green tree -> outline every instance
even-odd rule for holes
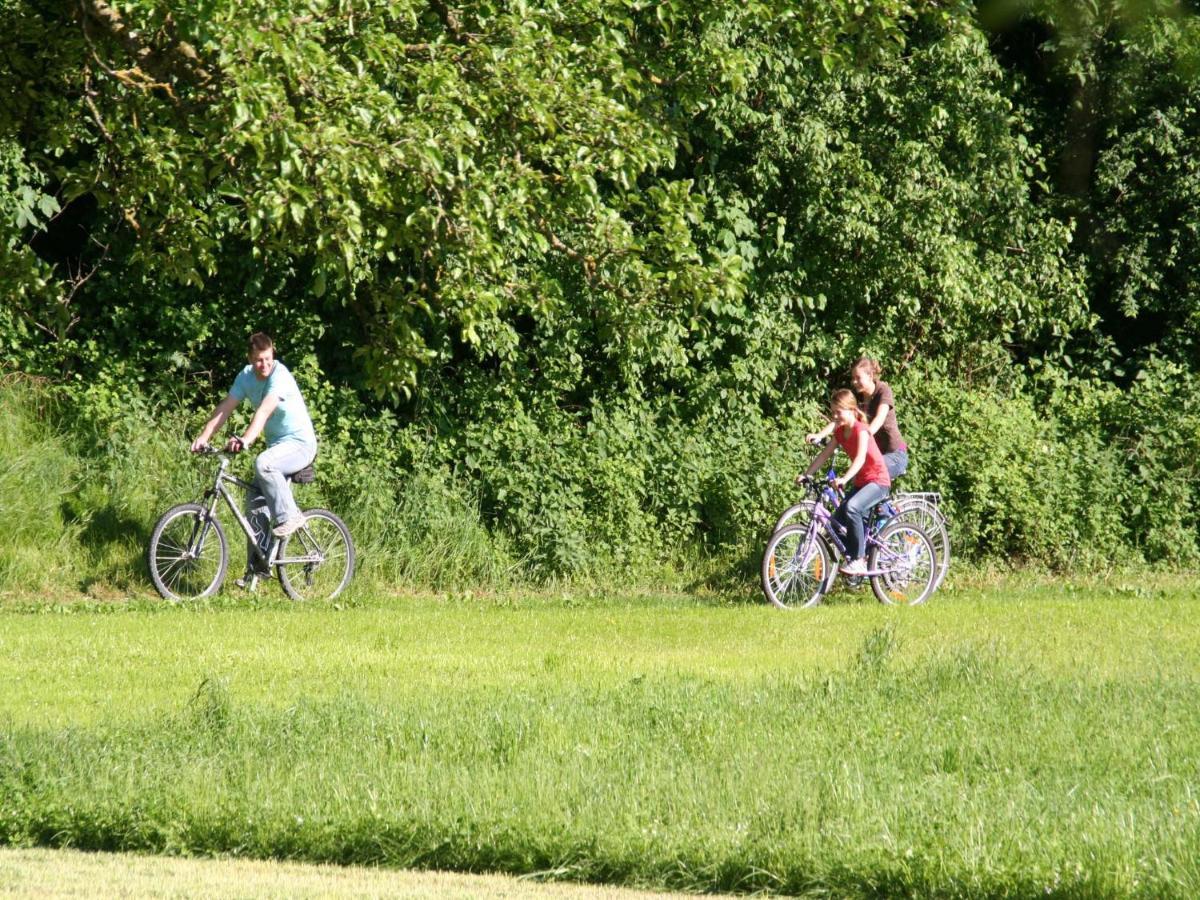
[[[994,29],[998,57],[1016,77],[1018,99],[1030,110],[1030,119],[1049,160],[1047,205],[1058,217],[1078,223],[1074,252],[1085,269],[1092,308],[1097,312],[1101,331],[1126,358],[1123,369],[1131,377],[1141,362],[1157,352],[1194,356],[1200,329],[1194,300],[1200,268],[1200,115],[1200,14],[1189,5],[1171,0],[1145,2],[1110,1],[1092,4],[1052,3],[984,4],[985,19]]]
[[[68,318],[102,326],[117,308],[137,303],[143,323],[163,316],[171,326],[149,335],[152,352],[211,343],[211,319],[248,297],[238,288],[261,270],[271,274],[247,293],[258,303],[270,289],[286,292],[286,302],[340,323],[334,343],[355,350],[365,381],[392,397],[411,387],[421,366],[439,357],[449,340],[505,352],[513,338],[505,313],[541,315],[558,300],[562,269],[573,269],[617,304],[633,308],[660,296],[739,291],[737,267],[697,252],[692,233],[698,202],[684,181],[652,192],[639,182],[674,164],[678,138],[656,106],[658,80],[641,57],[647,31],[665,45],[682,23],[725,14],[722,4],[619,2],[543,3],[344,2],[340,0],[173,3],[151,0],[121,4],[4,0],[0,53],[17,61],[0,92],[15,98],[1,116],[5,131],[17,131],[28,164],[64,206],[94,202],[82,251],[56,254],[64,284],[96,269],[113,277],[70,299]],[[736,13],[742,19],[805,16],[808,51],[836,64],[869,45],[894,39],[909,4],[892,0],[866,12],[853,3],[747,4]],[[90,350],[56,331],[53,352],[67,359]],[[22,319],[44,325],[45,308],[23,302]]]

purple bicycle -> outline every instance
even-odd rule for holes
[[[811,515],[807,522],[784,526],[775,532],[768,542],[761,564],[762,588],[769,602],[780,608],[807,608],[817,605],[832,588],[837,576],[836,558],[845,556],[844,528],[831,517],[840,499],[830,479],[806,481],[807,497],[804,504],[811,504]],[[923,603],[937,587],[938,565],[934,546],[925,530],[912,522],[877,514],[871,515],[866,534],[867,578],[877,599],[883,604],[912,606]]]

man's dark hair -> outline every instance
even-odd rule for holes
[[[270,349],[274,350],[274,344],[272,338],[264,332],[256,332],[250,336],[249,343],[250,352],[255,353]]]

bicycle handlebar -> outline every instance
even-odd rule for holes
[[[205,444],[197,449],[190,451],[197,455],[217,455],[232,456],[243,451],[245,448],[243,444],[240,450],[229,450],[222,446],[215,446],[211,444]]]
[[[225,456],[233,455],[227,451],[222,447],[213,446],[212,444],[205,444],[199,448],[191,451],[193,454],[201,456],[210,456],[214,455]]]
[[[815,476],[801,476],[800,483],[809,490],[818,495],[827,489],[834,491],[836,494],[840,494],[840,490],[836,484],[836,475],[834,470],[830,469],[826,474],[824,478],[819,478]]]

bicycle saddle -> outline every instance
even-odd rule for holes
[[[309,465],[295,472],[291,473],[287,476],[288,480],[295,483],[306,484],[314,482],[316,477],[315,468],[314,464],[310,463]]]

